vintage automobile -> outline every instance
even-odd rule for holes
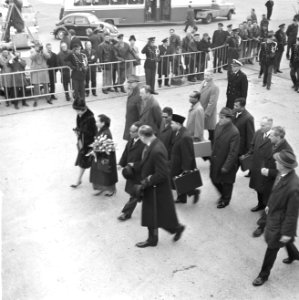
[[[56,25],[55,29],[53,30],[53,34],[56,39],[62,39],[64,32],[68,31],[71,29],[75,30],[76,34],[79,38],[86,38],[86,29],[90,28],[93,30],[99,28],[100,24],[104,24],[104,30],[109,32],[111,36],[117,36],[118,31],[115,25],[101,21],[94,15],[90,13],[72,13],[74,14],[69,14],[62,18]]]

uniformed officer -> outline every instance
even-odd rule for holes
[[[279,24],[279,29],[280,30],[276,31],[275,36],[277,43],[277,49],[275,59],[275,64],[274,73],[282,73],[282,71],[280,69],[280,65],[281,61],[285,46],[287,44],[286,41],[285,24],[281,24],[280,26]]]
[[[158,94],[155,90],[155,82],[156,72],[157,52],[157,47],[155,44],[155,37],[150,37],[149,39],[148,37],[148,42],[142,50],[141,52],[146,55],[145,65],[144,63],[145,74],[146,84],[150,86],[151,88],[151,93],[156,95]]]
[[[169,84],[169,80],[170,66],[172,61],[172,57],[170,56],[171,52],[170,46],[169,46],[168,42],[168,38],[166,38],[162,40],[162,45],[159,45],[158,65],[158,84],[160,88],[162,84],[162,77],[164,74],[164,85],[166,86],[170,86]]]
[[[234,103],[235,99],[242,97],[246,99],[247,98],[248,86],[248,82],[246,74],[241,71],[241,68],[243,64],[239,61],[235,59],[234,59],[231,65],[232,71],[231,73],[228,73],[228,83],[227,90],[226,95],[227,93],[227,98],[226,107],[233,109],[234,107]]]
[[[267,87],[269,91],[271,86],[272,73],[274,66],[277,47],[277,43],[274,40],[274,33],[273,31],[269,31],[267,40],[266,41],[261,43],[260,58],[260,60],[263,72],[263,87]]]

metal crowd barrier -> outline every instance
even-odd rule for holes
[[[67,66],[61,66],[61,67],[32,70],[0,74],[0,87],[4,93],[4,97],[0,99],[0,103],[2,102],[35,99],[43,97],[47,98],[53,95],[71,93],[73,92],[71,74],[72,70]],[[208,52],[204,52],[200,51],[196,52],[181,53],[159,56],[157,64],[157,74],[156,79],[160,85],[164,77],[170,85],[175,79],[184,77],[191,81],[202,80],[205,69],[213,69],[216,71],[220,68],[226,67],[231,61],[231,50],[226,44],[219,47],[213,48]],[[108,90],[121,88],[125,83],[128,75],[133,74],[138,75],[141,79],[141,83],[145,83],[144,58],[139,61],[131,60],[90,64],[87,69],[85,85],[85,91],[88,95],[90,91],[95,93],[99,88]],[[252,62],[253,58],[257,57],[260,43],[258,40],[252,39],[243,40],[239,46],[235,51],[237,58],[245,63]],[[50,91],[51,85],[51,80],[55,82],[55,93]],[[45,73],[48,74],[49,82],[44,82]]]
[[[0,103],[3,102],[33,99],[36,99],[42,97],[48,98],[52,96],[52,95],[63,94],[67,91],[63,88],[67,86],[70,93],[72,90],[72,84],[70,79],[71,69],[67,66],[61,66],[61,67],[38,69],[39,70],[28,70],[16,72],[4,73],[0,73],[0,87],[4,97],[0,99]],[[55,92],[50,92],[51,84],[51,80],[53,80],[56,88]],[[58,79],[60,79],[62,85],[57,85]]]

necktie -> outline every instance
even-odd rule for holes
[[[279,173],[276,177],[273,187],[273,188],[277,186],[282,178],[282,177]]]
[[[143,160],[146,154],[146,152],[147,152],[149,147],[146,145],[143,150],[142,155],[142,160]]]

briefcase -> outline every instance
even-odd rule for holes
[[[241,167],[242,172],[243,171],[250,170],[252,166],[252,163],[253,159],[252,155],[245,155],[245,156],[241,158],[241,156],[239,159]]]
[[[202,182],[200,171],[198,169],[194,169],[173,178],[174,185],[178,195],[183,194],[190,192],[199,187],[203,185]]]
[[[207,140],[209,141],[206,141],[194,142],[194,147],[195,157],[207,157],[211,156],[212,150],[211,145],[211,141]]]

